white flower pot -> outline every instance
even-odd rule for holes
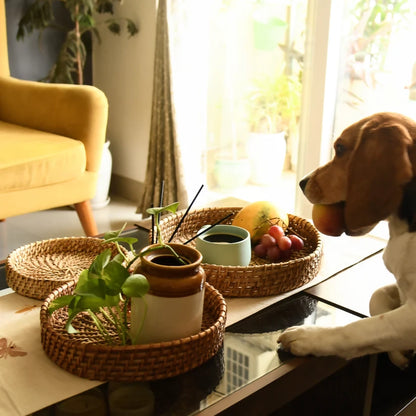
[[[93,209],[98,209],[107,206],[110,201],[109,192],[110,184],[111,180],[112,166],[112,156],[109,147],[111,142],[107,141],[104,145],[102,159],[97,182],[96,193],[94,197],[91,201],[91,205]]]
[[[286,153],[286,145],[285,132],[275,133],[277,134],[255,133],[250,133],[247,143],[247,153],[249,156],[251,167],[251,171],[250,182],[260,185],[271,185],[280,179],[283,170]]]

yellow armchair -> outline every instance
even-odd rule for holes
[[[97,229],[89,201],[94,197],[107,125],[108,103],[104,93],[95,87],[63,84],[48,84],[32,81],[17,80],[9,75],[4,0],[0,0],[0,219],[31,212],[74,204],[86,236],[97,235]]]

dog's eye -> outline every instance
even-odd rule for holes
[[[342,156],[345,152],[345,150],[346,150],[344,145],[340,143],[336,143],[335,146],[335,153],[337,157],[338,157]]]

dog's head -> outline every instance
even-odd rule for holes
[[[347,234],[354,235],[360,235],[366,233],[380,221],[399,210],[403,197],[405,186],[410,183],[415,174],[414,169],[416,165],[416,152],[413,138],[416,138],[416,123],[412,120],[396,113],[379,113],[361,120],[345,129],[334,144],[335,155],[330,162],[314,171],[301,181],[300,185],[307,198],[314,204],[331,204],[345,201],[344,216]]]

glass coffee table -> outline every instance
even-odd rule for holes
[[[269,390],[270,411],[276,409],[346,365],[345,361],[334,357],[320,358],[308,357],[304,358],[294,357],[278,348],[277,339],[280,332],[289,326],[306,324],[313,325],[342,325],[361,318],[362,314],[346,310],[305,292],[301,292],[288,298],[273,304],[227,327],[222,348],[215,356],[201,366],[184,374],[168,379],[136,383],[104,383],[92,390],[51,405],[34,413],[41,415],[50,415],[71,414],[68,409],[83,403],[86,412],[72,414],[99,415],[133,414],[166,415],[214,415],[222,412],[226,413],[241,412],[235,408]],[[148,243],[148,230],[142,227],[126,231],[126,235],[138,238],[137,250]],[[4,263],[0,267],[0,295],[6,287]],[[88,406],[100,405],[96,413]],[[120,406],[130,406],[131,414],[125,407],[120,411]]]

